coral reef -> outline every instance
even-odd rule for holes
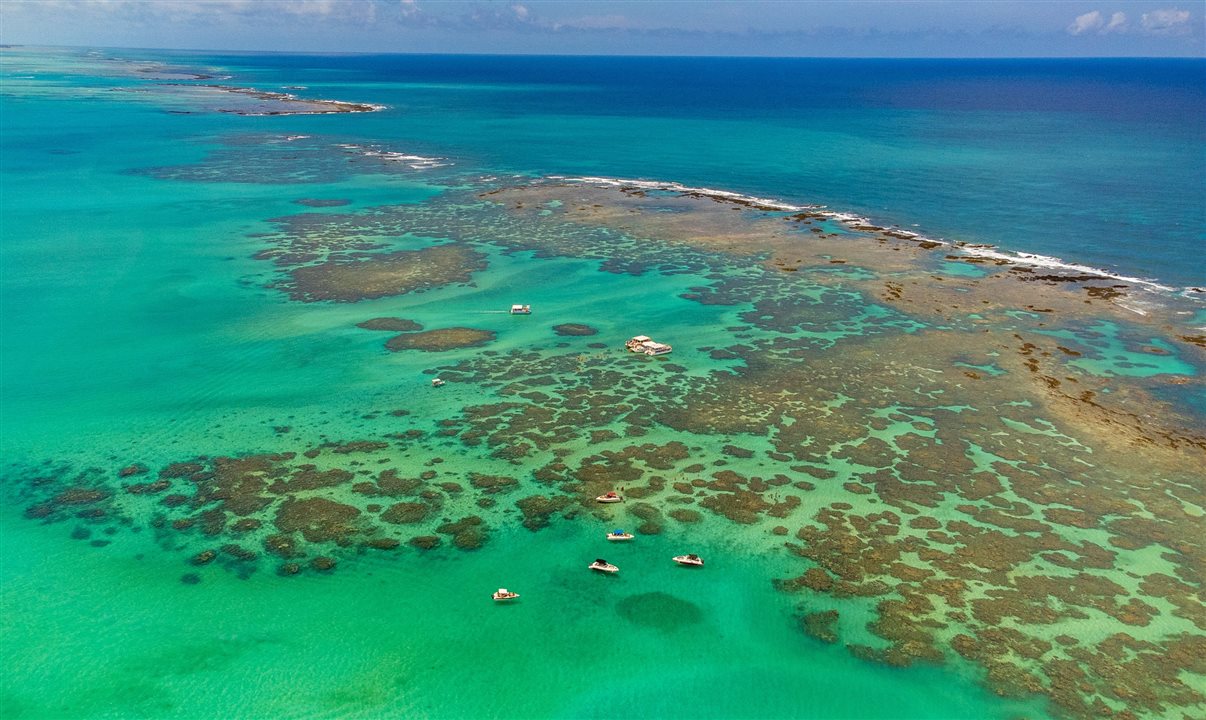
[[[491,342],[496,338],[495,332],[470,328],[457,327],[432,330],[398,335],[388,341],[385,346],[392,351],[417,350],[427,352],[443,352],[458,349],[483,346]]]
[[[410,251],[406,250],[389,253],[357,253],[351,256],[334,257],[318,263],[299,266],[293,269],[288,279],[277,284],[293,299],[308,302],[324,301],[352,302],[423,291],[448,284],[469,282],[472,272],[484,269],[484,255],[461,245],[445,245]]]

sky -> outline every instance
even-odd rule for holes
[[[791,0],[0,0],[0,44],[253,51],[428,53],[787,56],[820,57],[1007,57],[1206,56],[1206,5],[1197,0]]]

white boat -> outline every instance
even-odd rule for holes
[[[603,495],[597,496],[596,501],[600,503],[615,503],[623,501],[623,497],[613,491],[611,491]]]
[[[589,569],[601,572],[612,573],[617,573],[619,569],[618,567],[602,559],[597,559],[587,567]]]
[[[503,601],[515,599],[519,597],[519,594],[508,590],[505,588],[499,588],[492,596],[493,600],[498,601]]]
[[[673,557],[674,562],[686,566],[702,567],[704,565],[704,561],[698,555],[692,554],[687,554]]]
[[[672,351],[672,346],[654,341],[647,336],[641,335],[635,336],[625,343],[625,347],[631,352],[653,356],[663,355]]]
[[[651,341],[650,337],[642,335],[638,335],[633,337],[625,343],[625,347],[632,352],[642,352],[643,343]]]
[[[446,381],[439,378],[434,378],[431,383],[433,387],[440,387],[446,384]]]
[[[510,310],[510,314],[514,315],[527,314],[531,314],[531,306],[522,304],[513,304]]]
[[[631,541],[635,536],[619,529],[617,529],[607,534],[607,540],[612,541]]]

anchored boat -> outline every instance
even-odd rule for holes
[[[607,540],[612,541],[631,541],[635,536],[620,529],[617,529],[607,534]]]
[[[704,561],[698,555],[692,554],[687,554],[673,557],[674,562],[684,566],[702,567],[704,565]]]
[[[663,355],[672,352],[672,346],[654,341],[650,337],[642,335],[637,335],[626,342],[625,346],[630,352],[652,356]]]
[[[612,491],[611,491],[600,496],[597,496],[596,501],[600,503],[617,503],[623,501],[623,497]]]
[[[505,588],[499,588],[492,596],[493,600],[498,601],[503,601],[512,600],[518,598],[519,594],[508,590]]]
[[[617,573],[619,569],[618,567],[602,559],[597,559],[587,567],[588,569],[608,573]]]

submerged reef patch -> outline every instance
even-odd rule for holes
[[[703,620],[703,612],[699,606],[687,600],[662,592],[649,592],[625,597],[616,604],[616,611],[619,616],[631,623],[663,632],[674,632],[699,623]]]
[[[567,323],[554,326],[553,329],[556,334],[562,336],[592,336],[597,334],[598,330],[588,325],[579,323]]]
[[[482,346],[492,342],[496,336],[495,332],[479,329],[458,327],[431,330],[420,332],[401,334],[387,341],[386,346],[391,351],[417,350],[427,352],[442,352],[457,349]]]
[[[417,173],[429,174],[449,165],[442,158],[424,157],[373,143],[336,142],[321,136],[249,132],[219,138],[217,147],[199,162],[190,164],[144,167],[130,172],[159,179],[193,182],[228,182],[261,185],[293,185],[334,183],[359,175],[413,176]],[[326,203],[312,207],[335,207]]]
[[[406,332],[422,330],[423,326],[415,321],[401,318],[385,317],[380,317],[357,323],[357,327],[369,330],[399,332]]]
[[[486,268],[483,254],[461,245],[443,245],[419,250],[377,254],[361,253],[351,257],[331,259],[316,264],[297,267],[290,274],[289,279],[278,284],[292,299],[308,302],[324,301],[351,302],[423,291],[448,284],[469,282],[472,273]]]
[[[313,208],[336,207],[345,206],[351,204],[350,200],[334,198],[303,198],[295,201],[297,204]]]
[[[78,523],[72,535],[83,540],[94,536],[93,527],[110,535],[125,528],[142,530],[135,520],[147,523],[165,549],[181,553],[188,564],[199,568],[218,563],[246,578],[260,566],[262,553],[290,562],[275,569],[288,576],[310,571],[331,572],[338,564],[338,554],[353,552],[358,548],[393,549],[405,542],[425,550],[440,544],[436,533],[451,535],[455,548],[476,549],[486,542],[490,526],[478,515],[469,515],[454,523],[439,519],[440,510],[457,503],[465,488],[448,480],[449,474],[425,470],[440,458],[414,463],[418,478],[403,478],[394,459],[398,447],[386,442],[356,441],[326,444],[299,455],[290,453],[208,458],[170,464],[160,469],[157,492],[146,492],[138,485],[127,485],[123,493],[114,486],[122,480],[116,467],[108,484],[99,469],[80,474],[61,468],[30,477],[19,487],[28,518],[44,523]],[[373,475],[363,468],[366,454],[378,465],[389,459],[391,466]],[[398,498],[382,509],[378,498]],[[487,483],[491,487],[481,489],[483,498],[497,483]],[[414,535],[415,529],[426,529],[431,535]],[[555,506],[564,507],[567,501],[554,499]]]

